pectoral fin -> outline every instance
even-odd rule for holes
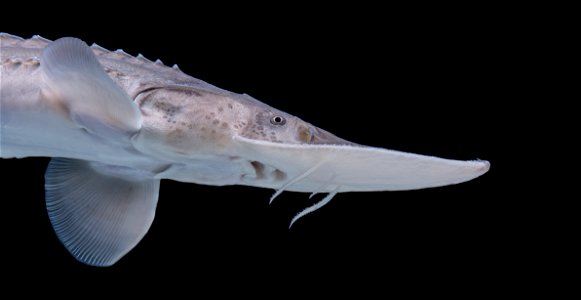
[[[41,56],[41,66],[43,73],[42,94],[48,98],[48,102],[53,103],[66,109],[70,115],[71,119],[81,127],[97,135],[109,138],[113,135],[135,132],[141,127],[141,115],[138,108],[129,96],[108,76],[92,51],[83,41],[75,38],[62,38],[53,42],[43,49]]]
[[[110,166],[84,161],[68,159],[52,159],[45,175],[46,203],[49,216],[54,229],[58,237],[71,254],[84,263],[95,266],[109,266],[115,263],[135,246],[147,232],[154,218],[159,189],[159,181],[126,168]]]

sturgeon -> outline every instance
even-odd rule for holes
[[[328,194],[321,201],[297,214],[290,223],[328,203],[337,193],[348,192],[411,190],[456,184],[476,178],[489,170],[489,162],[481,160],[461,161],[408,153],[361,145],[347,141],[298,118],[261,102],[248,95],[229,92],[183,73],[177,66],[167,67],[160,61],[151,61],[140,55],[134,57],[120,50],[110,51],[94,44],[90,47],[79,39],[67,37],[52,41],[36,36],[26,39],[0,32],[0,158],[52,157],[45,175],[45,200],[49,218],[59,239],[70,253],[81,262],[94,266],[111,266],[131,250],[146,234],[154,218],[161,179],[217,186],[242,185],[275,189],[271,202],[284,191]]]

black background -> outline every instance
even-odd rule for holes
[[[225,13],[221,10],[150,9],[147,14],[103,13],[93,18],[67,16],[41,25],[5,22],[0,30],[27,38],[37,34],[52,40],[65,36],[74,36],[111,50],[120,48],[133,55],[140,53],[153,60],[158,58],[168,65],[177,63],[184,72],[224,89],[250,95],[277,108],[300,117],[343,138],[359,143],[405,151],[457,159],[487,159],[493,165],[489,173],[473,181],[454,186],[414,191],[340,194],[325,207],[301,219],[289,230],[288,223],[296,213],[312,203],[307,194],[284,193],[268,206],[271,190],[247,187],[217,187],[162,181],[156,217],[148,234],[129,254],[111,268],[88,267],[76,261],[59,242],[51,228],[44,206],[43,174],[49,158],[1,160],[3,217],[1,229],[4,270],[67,271],[113,275],[127,272],[164,274],[179,270],[217,280],[248,276],[249,269],[267,278],[296,272],[314,280],[330,276],[346,279],[376,272],[375,280],[395,282],[418,277],[443,278],[451,283],[482,288],[494,280],[480,274],[495,273],[509,253],[510,235],[506,226],[506,201],[500,197],[504,163],[501,157],[500,125],[506,113],[502,106],[513,96],[507,88],[511,83],[510,45],[512,33],[504,25],[503,12],[473,7],[455,8],[437,6],[396,8],[336,7],[324,9],[304,8],[261,8],[269,13]]]

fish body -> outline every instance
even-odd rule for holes
[[[137,244],[146,233],[154,217],[161,178],[207,185],[244,185],[276,189],[271,200],[284,191],[329,193],[322,201],[298,214],[292,222],[330,201],[334,195],[341,192],[407,190],[440,186],[465,182],[486,173],[490,164],[485,161],[459,161],[365,146],[347,141],[298,118],[261,102],[248,95],[229,92],[183,73],[177,66],[168,67],[159,61],[153,62],[140,55],[133,57],[120,50],[109,51],[96,45],[90,47],[76,38],[63,38],[53,42],[37,36],[25,39],[2,33],[0,37],[0,158],[53,157],[45,175],[47,210],[56,233],[67,249],[79,260],[90,265],[107,266],[114,264]]]

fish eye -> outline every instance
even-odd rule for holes
[[[273,116],[270,121],[272,125],[284,125],[286,123],[286,119],[284,117],[280,116]]]

